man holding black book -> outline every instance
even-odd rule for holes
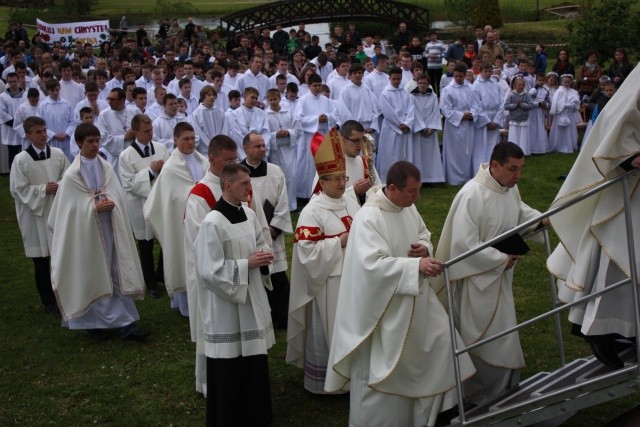
[[[280,167],[264,160],[266,153],[266,143],[259,133],[251,131],[243,138],[243,147],[247,157],[241,163],[249,169],[253,189],[259,195],[269,229],[274,256],[271,278],[273,289],[267,293],[272,312],[273,321],[276,328],[286,329],[289,303],[289,281],[286,274],[287,268],[284,233],[293,233],[290,214],[285,176]]]
[[[475,177],[464,185],[453,201],[442,232],[435,258],[444,261],[454,258],[541,214],[522,202],[517,186],[524,164],[524,153],[515,143],[506,142],[497,144],[492,153],[490,163],[481,165]],[[482,339],[490,337],[517,324],[512,288],[513,272],[518,260],[528,248],[517,234],[504,240],[498,247],[489,247],[450,267],[450,278],[454,295],[454,306],[456,326],[465,344],[469,345]],[[524,367],[524,360],[517,331],[469,352],[478,374],[465,383],[465,395],[471,403],[482,404],[508,389],[517,385],[519,380],[519,370]],[[447,299],[442,275],[435,286],[442,301]]]

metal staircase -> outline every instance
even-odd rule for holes
[[[553,309],[499,333],[463,348],[457,348],[456,340],[452,338],[459,406],[459,416],[451,421],[451,426],[526,426],[557,418],[567,418],[579,410],[625,396],[640,390],[640,371],[638,365],[640,347],[627,343],[620,355],[625,367],[614,371],[593,357],[579,358],[565,364],[564,347],[560,322],[560,312],[622,286],[633,286],[633,299],[636,310],[636,337],[640,328],[640,322],[637,272],[635,268],[636,255],[633,239],[626,239],[631,261],[631,277],[565,305],[560,306],[555,297],[555,278],[550,274],[548,283],[551,289]],[[560,367],[553,372],[539,372],[523,381],[516,387],[482,405],[465,409],[461,384],[458,358],[468,351],[506,335],[517,331],[548,317],[554,317]],[[445,263],[445,277],[448,305],[452,307],[452,295],[449,277],[449,267],[513,234],[527,229],[536,224],[542,219],[550,216],[601,191],[607,187],[621,183],[625,206],[625,217],[628,237],[633,235],[629,205],[629,179],[640,172],[635,169],[615,179],[600,185],[565,204],[549,211]],[[548,232],[545,228],[535,231],[544,233],[547,256],[551,253]],[[453,310],[449,310],[450,327],[454,331]]]

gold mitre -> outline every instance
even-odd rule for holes
[[[311,140],[311,152],[314,157],[315,166],[319,176],[323,176],[333,174],[346,174],[346,165],[343,147],[344,142],[339,132],[335,129],[331,129],[326,136],[317,131]]]

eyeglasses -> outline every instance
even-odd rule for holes
[[[322,177],[319,179],[326,181],[332,181],[338,183],[344,181],[344,182],[348,182],[349,181],[349,177],[345,175],[341,175],[343,176],[326,177]]]
[[[355,139],[346,137],[342,137],[346,140],[350,141],[356,145],[361,145],[361,139]]]

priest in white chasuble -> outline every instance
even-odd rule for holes
[[[354,198],[344,196],[348,178],[345,173],[345,160],[342,145],[342,138],[336,130],[331,130],[326,137],[318,132],[312,141],[311,146],[320,180],[321,192],[313,196],[300,214],[296,228],[292,260],[286,361],[304,369],[304,383],[307,390],[314,393],[324,393],[324,384],[336,310],[344,252],[349,236],[352,219],[360,207]]]
[[[26,140],[30,143],[24,151],[16,155],[11,167],[10,178],[10,191],[15,201],[16,213],[26,255],[33,260],[36,286],[42,304],[47,312],[57,312],[58,310],[50,279],[50,256],[49,247],[52,236],[47,229],[47,221],[60,181],[69,165],[68,160],[62,150],[47,145],[46,123],[41,117],[31,116],[24,119],[23,126]]]
[[[158,285],[153,254],[154,240],[154,234],[151,225],[144,220],[143,207],[156,180],[169,156],[165,145],[157,142],[153,142],[153,129],[152,120],[145,114],[136,114],[131,121],[131,129],[134,135],[134,141],[121,153],[118,165],[119,173],[127,203],[127,207],[135,239],[137,240],[143,273],[147,290],[150,296],[159,297]]]
[[[327,391],[350,390],[350,405],[349,424],[353,426],[433,426],[439,413],[457,404],[450,329],[447,315],[430,285],[430,280],[442,272],[442,263],[432,257],[433,251],[429,232],[414,204],[420,195],[421,181],[419,170],[410,162],[402,161],[390,166],[387,177],[387,186],[377,186],[353,221],[342,272],[335,324],[325,387]],[[475,372],[468,355],[460,357],[461,377],[464,381]]]
[[[622,183],[616,184],[552,216],[550,220],[561,241],[547,261],[548,270],[558,278],[558,298],[564,302],[569,302],[631,277],[627,239],[633,238],[636,252],[636,269],[640,268],[640,195],[638,191],[640,176],[636,175],[629,180],[631,214],[634,234],[630,235],[626,232]],[[640,124],[640,70],[637,66],[599,115],[587,139],[583,144],[579,155],[551,207],[556,207],[577,197],[598,185],[606,182],[632,169],[640,167],[640,141],[637,128]],[[628,338],[636,336],[631,283],[572,308],[569,313],[569,320],[574,324],[573,333],[584,337],[600,361],[612,368],[620,368],[624,365],[617,352],[615,340],[623,337]]]
[[[164,271],[164,281],[167,291],[171,298],[171,307],[178,309],[183,316],[189,316],[186,283],[184,240],[184,228],[183,223],[187,199],[192,188],[205,174],[208,168],[208,159],[196,151],[196,140],[194,128],[188,122],[179,122],[174,129],[174,142],[176,147],[164,166],[149,194],[143,208],[144,217],[152,226],[154,233],[163,249]]]
[[[241,163],[249,169],[253,189],[261,202],[268,226],[268,231],[273,244],[274,260],[271,278],[273,289],[268,293],[274,324],[278,329],[286,329],[288,312],[289,294],[289,280],[287,276],[287,258],[285,248],[285,233],[293,233],[289,208],[285,174],[280,167],[265,160],[266,152],[266,145],[261,135],[255,132],[250,132],[243,140],[244,150],[247,156]]]
[[[489,164],[483,164],[474,178],[462,187],[454,199],[443,228],[436,254],[438,260],[445,261],[458,256],[540,214],[522,201],[517,186],[524,163],[524,153],[515,143],[506,142],[495,145]],[[517,324],[512,286],[514,268],[520,255],[512,253],[504,253],[493,247],[489,247],[450,267],[450,275],[453,293],[456,326],[466,346],[494,335]],[[470,351],[471,356],[478,374],[465,384],[465,396],[473,403],[480,404],[518,384],[520,371],[525,365],[518,334],[515,332]],[[447,301],[443,275],[433,282],[442,301]]]
[[[270,287],[270,266],[273,261],[273,254],[262,232],[262,227],[254,212],[240,203],[247,201],[251,190],[251,182],[248,171],[244,166],[235,163],[225,166],[221,174],[222,196],[202,222],[194,247],[196,275],[199,286],[198,301],[202,318],[204,347],[204,352],[207,358],[207,400],[206,421],[208,426],[225,425],[268,425],[272,419],[267,350],[275,343],[275,339],[265,287]]]
[[[51,273],[53,287],[63,319],[63,325],[73,329],[85,329],[92,338],[105,338],[113,332],[121,338],[143,339],[148,333],[137,329],[134,322],[140,318],[133,299],[142,299],[144,295],[144,282],[128,215],[123,191],[111,166],[98,155],[100,144],[100,131],[94,124],[83,123],[78,126],[74,134],[81,151],[61,180],[48,220],[48,224],[53,233],[51,252]]]

